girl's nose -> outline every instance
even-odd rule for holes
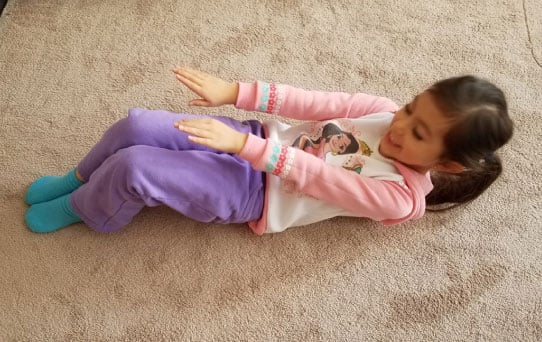
[[[394,131],[396,135],[400,135],[402,136],[405,132],[407,128],[408,124],[407,120],[403,119],[399,119],[401,120],[396,120],[394,127]]]

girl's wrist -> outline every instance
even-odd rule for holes
[[[239,132],[239,133],[237,141],[237,145],[236,152],[234,153],[238,154],[244,149],[246,142],[248,138],[248,134]]]
[[[234,105],[236,104],[239,91],[239,86],[238,82],[234,82],[236,83],[231,83],[228,85],[227,104],[231,104]]]

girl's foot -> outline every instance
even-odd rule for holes
[[[31,184],[25,196],[25,202],[30,205],[49,201],[64,195],[69,194],[85,183],[77,177],[75,168],[63,176],[45,176],[38,179]]]
[[[52,232],[75,223],[83,221],[73,212],[69,199],[71,194],[68,194],[50,201],[32,205],[27,211],[25,215],[25,220],[27,225],[33,232],[42,233]]]

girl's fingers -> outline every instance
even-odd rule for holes
[[[215,148],[213,141],[213,136],[212,132],[204,129],[197,128],[180,125],[178,129],[188,134],[187,138],[191,141],[198,144],[213,148]]]
[[[210,139],[205,138],[191,135],[189,135],[188,138],[190,141],[206,146],[211,147],[211,143]]]
[[[194,83],[199,84],[202,82],[203,78],[203,74],[200,72],[196,70],[182,67],[177,69],[176,74],[182,76],[191,81]]]
[[[175,75],[177,79],[178,80],[190,89],[195,92],[202,88],[198,84],[191,80],[181,75],[177,74]]]
[[[204,128],[202,127],[207,127],[212,124],[213,120],[214,119],[204,118],[195,118],[193,119],[184,119],[179,121],[180,124],[184,126],[197,127]]]
[[[188,74],[196,80],[201,81],[205,79],[207,75],[207,74],[197,69],[187,68],[181,68],[186,71],[187,75]]]
[[[178,127],[179,130],[188,134],[190,136],[189,137],[208,138],[209,136],[208,132],[207,131],[195,128],[187,127],[181,125],[181,126]]]
[[[175,123],[175,127],[182,131],[195,136],[204,138],[208,138],[212,136],[212,132],[209,128],[209,124],[206,119],[195,119],[193,120],[183,120]]]

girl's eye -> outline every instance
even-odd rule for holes
[[[405,111],[407,114],[411,114],[412,112],[410,106],[410,104],[406,104],[408,105],[405,105]]]
[[[415,127],[412,131],[413,135],[414,136],[416,140],[421,140],[423,139],[421,135],[418,132],[416,128]]]

